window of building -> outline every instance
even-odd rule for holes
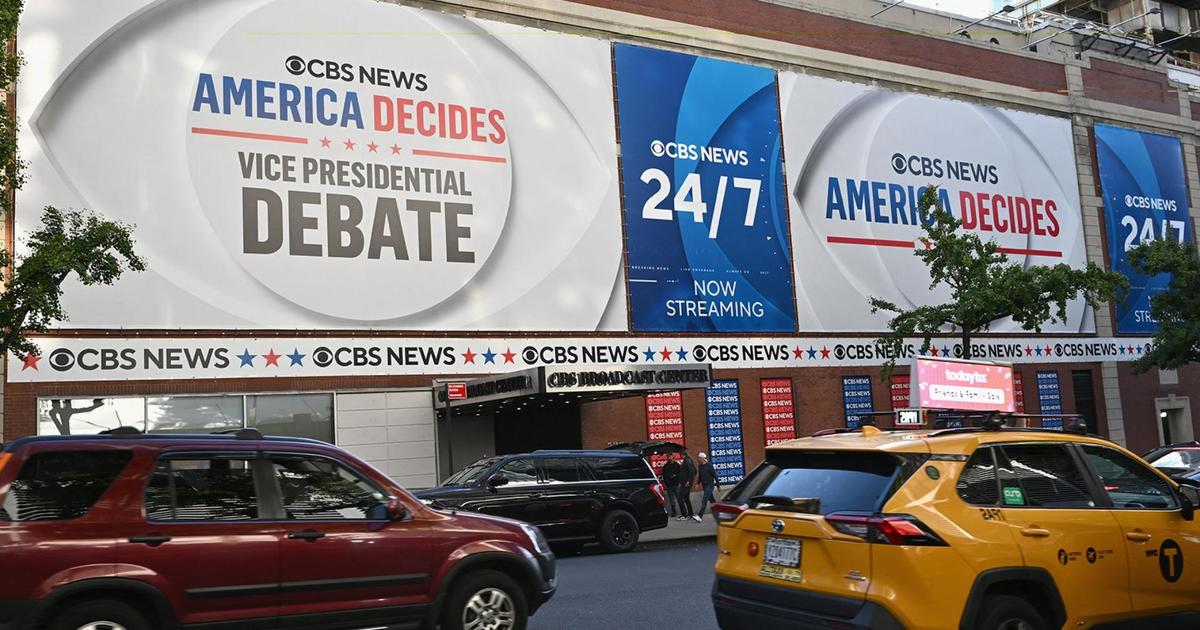
[[[258,517],[258,505],[250,459],[242,457],[171,457],[161,459],[144,493],[144,505],[148,521],[208,521],[251,520]]]
[[[157,433],[208,433],[243,428],[243,396],[174,396],[172,397],[152,397],[146,399],[146,431]]]
[[[381,520],[387,518],[387,498],[380,489],[354,472],[329,459],[307,456],[273,456],[272,461],[287,518],[301,520]]]
[[[17,477],[11,484],[0,507],[0,521],[16,521],[70,520],[84,516],[112,484],[131,459],[132,453],[128,451],[63,451],[34,454],[22,467]]]
[[[296,437],[305,437],[333,443],[333,394],[316,394],[256,395],[246,396],[247,426],[258,429],[267,435],[282,435]]]
[[[53,398],[38,400],[38,435],[77,435],[92,434],[122,426],[131,426],[143,429],[145,425],[145,398]]]
[[[94,434],[122,426],[131,426],[144,432],[161,433],[209,433],[253,427],[268,435],[312,438],[332,443],[334,439],[334,397],[332,393],[301,394],[130,397],[110,398],[45,398],[38,401],[38,435]]]

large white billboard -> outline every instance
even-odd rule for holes
[[[1066,119],[990,107],[786,72],[780,74],[780,84],[800,331],[833,332],[885,330],[889,313],[871,314],[867,299],[878,296],[906,308],[949,301],[949,290],[945,285],[931,292],[928,270],[914,254],[923,219],[916,202],[924,186],[939,185],[943,207],[984,239],[994,239],[1011,260],[1027,266],[1065,263],[1081,268],[1086,262],[1071,127]],[[1045,326],[1044,331],[1061,333],[1095,332],[1093,314],[1083,301],[1069,303],[1067,323]],[[992,332],[1015,332],[1021,329],[1009,319],[992,324]]]
[[[507,330],[625,330],[626,320],[610,55],[607,42],[362,0],[130,0],[104,3],[40,0],[26,7],[18,39],[28,62],[18,94],[18,113],[26,123],[20,137],[31,180],[17,197],[17,237],[34,227],[43,205],[91,208],[110,218],[136,224],[137,250],[149,261],[149,272],[123,277],[115,287],[69,287],[65,293],[71,328],[99,328]]]

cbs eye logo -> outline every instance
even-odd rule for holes
[[[52,368],[58,371],[66,371],[71,369],[75,364],[75,355],[68,349],[61,348],[52,351],[48,358],[48,361]]]
[[[317,366],[322,368],[327,367],[333,363],[334,355],[332,351],[327,347],[322,346],[317,348],[313,351],[313,361]]]
[[[299,76],[305,72],[305,62],[301,57],[294,55],[287,57],[285,63],[285,67],[291,74]]]

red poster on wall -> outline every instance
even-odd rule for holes
[[[646,395],[647,439],[653,441],[657,440],[668,441],[684,444],[682,401],[681,392],[676,391]],[[649,460],[656,474],[661,476],[661,470],[667,459],[667,455],[652,455]]]
[[[760,381],[764,431],[766,446],[793,439],[796,435],[793,393],[793,384],[791,378],[768,378]]]
[[[1025,412],[1024,398],[1023,393],[1023,383],[1021,373],[1014,370],[1013,376],[1014,398],[1014,402],[1015,412],[1019,414]]]
[[[906,374],[892,374],[890,384],[892,408],[894,410],[909,408],[910,398],[910,376]]]

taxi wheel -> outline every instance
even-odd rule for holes
[[[629,512],[622,510],[612,510],[605,515],[600,528],[598,539],[602,546],[609,552],[626,552],[631,550],[636,546],[639,535],[639,529],[636,519]]]
[[[1031,604],[1020,598],[1007,595],[994,595],[985,599],[977,627],[981,630],[1049,630],[1046,621]]]

